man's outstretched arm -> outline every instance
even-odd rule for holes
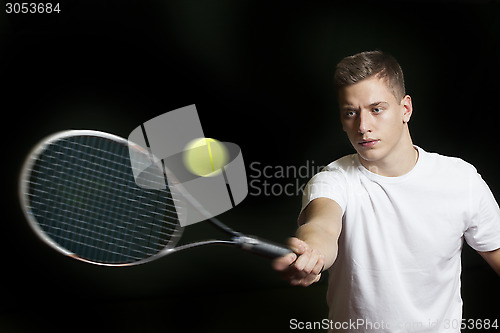
[[[273,268],[279,272],[285,280],[287,280],[293,285],[297,285],[308,286],[315,282],[319,281],[322,270],[326,270],[333,264],[336,259],[338,250],[338,239],[340,235],[342,226],[342,209],[335,201],[325,198],[318,198],[309,203],[300,216],[298,221],[301,225],[297,230],[296,237],[290,238],[288,245],[294,252],[285,256],[278,258],[273,261]]]

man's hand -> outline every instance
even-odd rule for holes
[[[337,257],[338,249],[338,241],[342,226],[342,208],[334,201],[327,198],[317,198],[309,203],[309,205],[304,209],[299,217],[299,221],[300,227],[297,229],[296,236],[289,239],[288,244],[289,248],[294,252],[274,260],[272,264],[274,269],[278,271],[284,279],[289,281],[291,285],[295,285],[308,286],[320,280],[322,270],[327,269],[332,266]]]
[[[325,256],[315,249],[311,249],[307,243],[297,238],[294,237],[289,239],[288,245],[294,252],[274,260],[272,265],[275,270],[279,272],[283,279],[289,281],[290,284],[295,286],[300,285],[306,287],[320,280],[322,270],[325,264]]]

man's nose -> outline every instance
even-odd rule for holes
[[[361,134],[368,133],[366,132],[371,132],[371,128],[370,115],[364,111],[362,111],[359,113],[358,120],[359,121],[358,128],[358,132]]]

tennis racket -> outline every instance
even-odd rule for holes
[[[91,130],[71,130],[54,134],[38,143],[28,156],[22,168],[19,186],[20,201],[25,217],[34,231],[44,242],[65,255],[93,264],[111,266],[124,266],[142,264],[181,250],[213,244],[230,245],[265,257],[276,258],[291,252],[289,248],[232,230],[215,218],[208,218],[212,225],[227,235],[227,239],[212,239],[176,246],[183,232],[180,222],[185,212],[182,208],[184,202],[189,203],[207,217],[208,215],[195,199],[180,186],[167,186],[165,190],[150,189],[137,185],[133,173],[130,157],[133,153],[135,159],[139,156],[153,166],[151,153],[143,148],[115,135]],[[155,182],[155,176],[159,182],[173,184],[177,180],[162,163],[161,172],[153,169],[143,178],[150,182]]]

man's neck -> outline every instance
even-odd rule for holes
[[[409,173],[414,167],[418,159],[418,150],[414,147],[410,136],[408,135],[397,147],[381,160],[373,161],[367,161],[360,157],[360,161],[363,166],[370,171],[381,176],[392,177],[397,177]]]

